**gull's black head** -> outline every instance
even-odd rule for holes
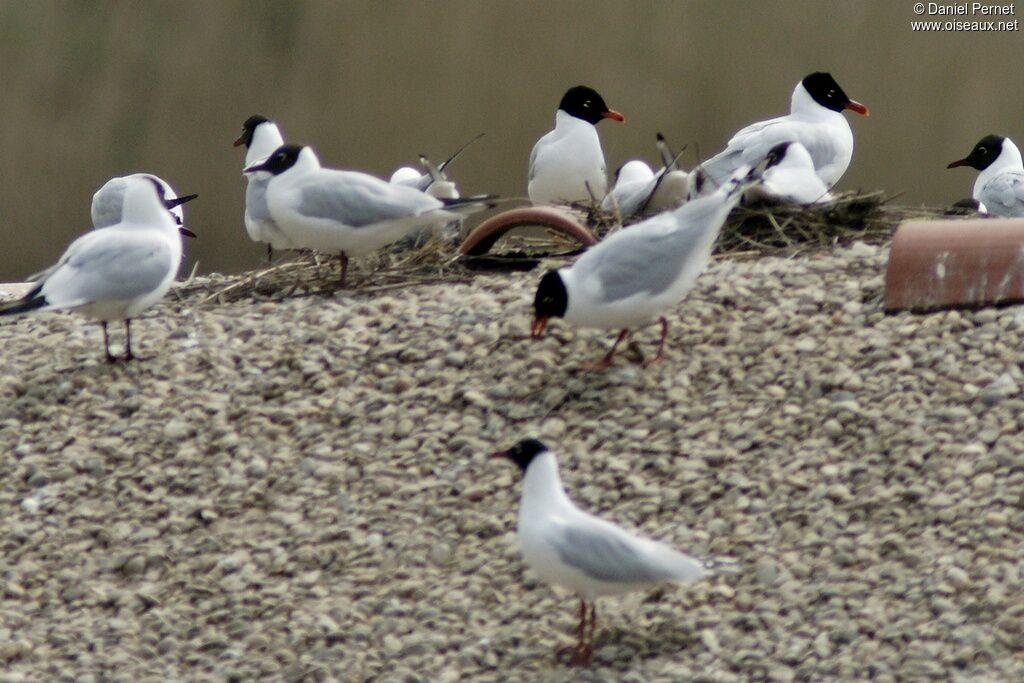
[[[558,108],[573,116],[594,125],[605,118],[619,121],[624,121],[623,115],[616,111],[609,109],[602,97],[595,90],[583,85],[570,88],[563,96]]]
[[[950,163],[946,168],[951,168],[963,166],[970,166],[980,171],[989,167],[999,156],[1002,151],[1003,146],[1004,136],[991,134],[982,138],[975,146],[967,157]]]
[[[511,448],[506,451],[494,453],[492,457],[500,457],[509,459],[516,463],[524,474],[535,457],[549,450],[540,440],[529,438],[518,442]]]
[[[535,317],[531,327],[531,336],[538,337],[543,333],[547,323],[551,317],[563,317],[567,309],[568,301],[568,294],[561,276],[557,270],[550,270],[539,283],[534,302]]]
[[[868,108],[864,105],[849,98],[829,72],[815,72],[805,77],[802,82],[805,89],[812,98],[820,105],[833,111],[841,112],[846,108],[862,115],[868,115]]]
[[[278,175],[292,168],[298,160],[300,154],[305,147],[298,145],[285,144],[275,150],[266,160],[259,164],[244,169],[245,173],[260,171],[266,171],[274,175]]]
[[[255,129],[262,123],[270,121],[266,117],[256,114],[251,116],[243,123],[241,136],[233,143],[236,147],[244,144],[247,148],[251,145]]]

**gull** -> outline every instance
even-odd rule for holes
[[[630,160],[617,169],[615,184],[602,201],[601,206],[602,211],[613,211],[617,209],[622,217],[628,217],[636,214],[650,196],[656,177],[653,171],[647,163],[641,160]]]
[[[534,301],[535,317],[531,327],[531,335],[539,338],[551,317],[562,317],[573,326],[620,330],[619,336],[605,357],[589,367],[608,368],[616,349],[632,328],[659,319],[662,329],[658,352],[651,364],[663,358],[668,326],[664,311],[679,302],[691,289],[709,262],[713,246],[730,211],[737,203],[744,188],[748,168],[740,167],[732,178],[711,195],[692,200],[675,210],[657,215],[616,232],[590,249],[572,265],[549,271],[540,281]]]
[[[413,188],[393,184],[364,173],[323,168],[313,150],[307,146],[285,145],[276,150],[265,162],[244,169],[248,173],[264,170],[273,176],[267,186],[266,197],[270,214],[295,248],[307,248],[338,255],[341,263],[341,287],[345,286],[349,258],[368,254],[421,228],[439,228],[461,216],[493,205],[491,196],[477,196],[460,199],[438,199]]]
[[[677,166],[677,155],[672,154],[662,134],[658,132],[656,143],[663,160],[663,167],[656,175],[645,162],[637,160],[629,161],[618,170],[614,187],[605,197],[601,204],[602,211],[613,211],[617,209],[620,216],[624,218],[635,216],[651,216],[677,207],[686,201],[689,187],[688,174]]]
[[[764,201],[806,205],[831,201],[832,197],[824,183],[815,172],[813,162],[807,150],[798,142],[784,142],[778,144],[768,152],[760,182],[746,191],[744,195],[744,202],[760,202]]]
[[[414,188],[438,198],[456,199],[460,197],[455,183],[448,178],[446,171],[450,164],[456,159],[471,145],[485,135],[481,133],[466,143],[447,159],[439,165],[434,165],[423,153],[419,157],[419,162],[426,172],[422,173],[413,167],[406,166],[398,168],[392,175],[389,182]]]
[[[845,173],[852,158],[853,136],[849,123],[841,112],[848,109],[865,116],[870,113],[867,107],[849,98],[829,73],[815,72],[804,78],[795,88],[791,100],[791,111],[789,115],[753,124],[742,129],[732,137],[725,150],[701,165],[711,182],[705,185],[713,189],[723,182],[741,165],[756,167],[774,146],[782,142],[798,142],[804,146],[812,158],[816,172],[829,190]]]
[[[991,134],[982,138],[967,157],[951,163],[946,168],[969,166],[980,171],[976,180],[973,191],[973,199],[977,200],[983,211],[995,216],[1012,217],[1024,216],[1024,166],[1019,148],[1008,138],[1000,135]]]
[[[596,598],[603,596],[620,594],[668,581],[693,581],[706,576],[712,565],[679,552],[661,543],[631,533],[609,522],[580,510],[567,495],[562,484],[555,455],[541,441],[525,438],[506,451],[495,453],[494,457],[508,458],[519,466],[523,474],[523,488],[518,515],[517,532],[525,564],[545,582],[574,591],[580,597],[577,645],[566,649],[572,652],[572,665],[585,665],[591,661],[596,623]]]
[[[528,195],[534,204],[589,202],[593,199],[602,200],[607,190],[606,164],[595,124],[606,118],[617,121],[624,121],[623,115],[609,108],[599,93],[587,86],[574,86],[564,94],[557,110],[555,129],[542,136],[533,148],[529,162]]]
[[[129,361],[135,358],[131,346],[131,320],[161,299],[171,286],[180,263],[182,247],[178,229],[162,198],[163,188],[155,179],[143,177],[127,179],[124,190],[121,222],[82,235],[69,246],[57,263],[43,274],[42,278],[22,299],[0,306],[0,315],[9,315],[39,310],[69,309],[101,322],[107,361],[112,362],[117,359],[111,354],[107,326],[112,321],[124,321],[126,340],[124,360]]]
[[[247,173],[244,221],[247,233],[254,242],[265,242],[267,246],[267,256],[269,263],[272,259],[274,249],[282,250],[291,249],[292,245],[271,216],[267,207],[266,188],[272,175],[264,172]],[[276,123],[261,115],[256,114],[249,117],[243,124],[241,136],[233,142],[235,147],[243,145],[247,148],[243,169],[262,162],[284,143],[282,135]]]
[[[155,175],[147,173],[136,173],[130,175],[112,178],[94,193],[91,206],[91,217],[94,229],[105,228],[121,222],[125,190],[135,179],[148,179],[157,187],[161,200],[184,235],[194,237],[196,236],[184,227],[184,217],[182,205],[198,197],[197,194],[178,196],[169,183]]]

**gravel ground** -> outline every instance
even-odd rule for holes
[[[1024,679],[1024,402],[1021,360],[1024,307],[888,317],[880,311],[886,249],[859,244],[828,255],[716,261],[673,315],[666,362],[642,371],[630,350],[606,372],[585,373],[580,364],[603,354],[613,335],[552,324],[543,342],[528,340],[530,304],[538,273],[475,276],[473,282],[351,294],[201,304],[201,294],[169,299],[134,326],[141,363],[103,363],[99,329],[72,315],[45,314],[0,322],[0,548],[0,681],[286,680],[391,681],[1017,681]],[[736,558],[736,573],[601,601],[594,667],[572,671],[552,653],[571,639],[576,603],[525,572],[513,536],[519,491],[516,468],[487,456],[528,434],[542,437],[559,453],[566,485],[579,504],[693,553]],[[655,351],[656,326],[635,335],[646,356]]]

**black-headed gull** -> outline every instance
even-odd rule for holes
[[[523,487],[518,516],[517,532],[524,560],[531,570],[548,583],[571,590],[580,597],[578,640],[572,651],[572,665],[589,664],[596,623],[596,599],[602,596],[619,594],[648,587],[653,584],[672,581],[692,581],[707,575],[709,565],[660,543],[629,532],[609,522],[582,511],[570,500],[562,485],[555,455],[541,442],[535,439],[526,439],[493,456],[510,459],[522,469]],[[587,606],[590,610],[588,635]]]
[[[815,172],[813,162],[807,150],[798,142],[784,142],[778,144],[768,152],[760,182],[747,190],[744,195],[744,202],[760,202],[764,201],[805,205],[831,201],[832,197],[824,183]]]
[[[184,215],[182,205],[198,197],[197,194],[178,196],[168,182],[155,175],[147,173],[137,173],[126,176],[111,178],[94,193],[91,205],[91,217],[94,229],[106,228],[121,222],[125,190],[135,179],[148,179],[158,187],[161,199],[182,233],[187,236],[195,237],[194,233],[184,227]]]
[[[829,189],[842,177],[851,162],[853,147],[853,135],[849,123],[841,113],[847,109],[866,116],[869,112],[866,106],[849,98],[829,73],[815,72],[804,78],[795,88],[791,100],[791,110],[789,115],[753,124],[742,129],[732,137],[725,150],[700,165],[711,182],[705,185],[705,191],[712,190],[727,179],[741,165],[756,167],[773,147],[782,142],[800,142],[811,155],[817,174]]]
[[[1024,216],[1024,166],[1019,148],[1008,138],[1000,135],[990,134],[981,139],[967,157],[950,163],[947,168],[969,166],[978,170],[979,174],[974,185],[973,197],[987,213],[997,216],[1010,217]]]
[[[22,299],[0,306],[0,316],[39,310],[68,309],[101,321],[107,361],[117,360],[110,352],[107,323],[124,320],[126,336],[125,360],[132,360],[130,320],[161,299],[171,286],[179,266],[182,250],[178,227],[168,211],[162,198],[163,188],[154,180],[142,177],[127,179],[123,197],[122,219],[119,223],[86,233],[71,244],[60,259]]]
[[[533,148],[529,162],[528,194],[533,204],[545,204],[601,201],[607,192],[606,164],[595,124],[606,118],[617,121],[624,121],[622,114],[609,108],[599,93],[587,86],[574,86],[563,95],[555,117],[555,129],[542,136]]]
[[[652,363],[663,359],[668,323],[663,312],[679,302],[691,289],[709,262],[713,246],[730,211],[737,203],[745,186],[746,167],[740,167],[734,176],[711,195],[689,201],[678,209],[663,213],[618,231],[590,249],[572,265],[548,272],[539,283],[534,302],[535,317],[530,331],[535,338],[542,334],[550,317],[561,317],[574,326],[621,330],[619,336],[606,356],[592,367],[609,367],[617,347],[632,328],[659,319],[662,329],[658,351]]]
[[[245,202],[244,222],[248,234],[254,242],[263,242],[267,244],[268,261],[272,260],[273,251],[291,249],[291,243],[274,221],[267,208],[266,189],[272,174],[262,172],[246,173],[247,179]],[[243,169],[253,166],[265,160],[279,147],[284,144],[283,137],[276,123],[261,115],[256,114],[249,117],[243,124],[241,135],[234,142],[235,147],[243,145],[247,148]]]
[[[340,256],[341,265],[341,286],[345,286],[349,258],[368,254],[421,228],[439,228],[461,216],[493,205],[489,196],[479,196],[453,200],[439,199],[412,188],[394,184],[364,173],[323,168],[313,149],[304,146],[284,145],[276,150],[265,162],[244,169],[246,173],[265,171],[273,176],[267,186],[266,197],[270,214],[294,247],[311,249]]]

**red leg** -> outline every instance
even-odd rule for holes
[[[113,363],[117,361],[116,357],[111,354],[109,346],[109,341],[108,326],[106,321],[101,321],[101,325],[103,333],[106,357],[107,363]]]
[[[559,647],[556,651],[556,655],[559,656],[566,654],[570,654],[570,665],[575,666],[586,665],[590,663],[592,652],[586,641],[587,625],[586,621],[587,615],[587,603],[582,599],[580,599],[579,614],[580,621],[577,630],[577,644]]]
[[[626,337],[629,333],[629,329],[622,329],[610,350],[600,361],[584,363],[583,367],[585,370],[604,369],[608,368],[612,364],[612,360],[618,346]]]
[[[574,666],[588,666],[592,663],[593,651],[592,645],[593,641],[596,617],[596,608],[595,603],[591,603],[590,635],[588,640],[585,633],[585,619],[581,624],[580,639],[570,664]],[[586,610],[586,603],[581,600],[581,613],[585,618]]]
[[[590,634],[589,641],[592,646],[595,640],[596,624],[596,601],[591,603],[590,612]]]
[[[126,350],[124,358],[127,362],[135,359],[131,347],[131,341],[130,320],[125,318],[124,325],[125,323],[126,343]]]
[[[347,272],[349,260],[348,256],[343,252],[339,254],[339,260],[341,265],[341,269],[340,284],[341,288],[345,288],[347,279]]]
[[[664,359],[664,349],[668,331],[668,320],[664,317],[660,317],[659,320],[661,324],[661,335],[657,353],[653,359],[643,364],[645,368]]]

